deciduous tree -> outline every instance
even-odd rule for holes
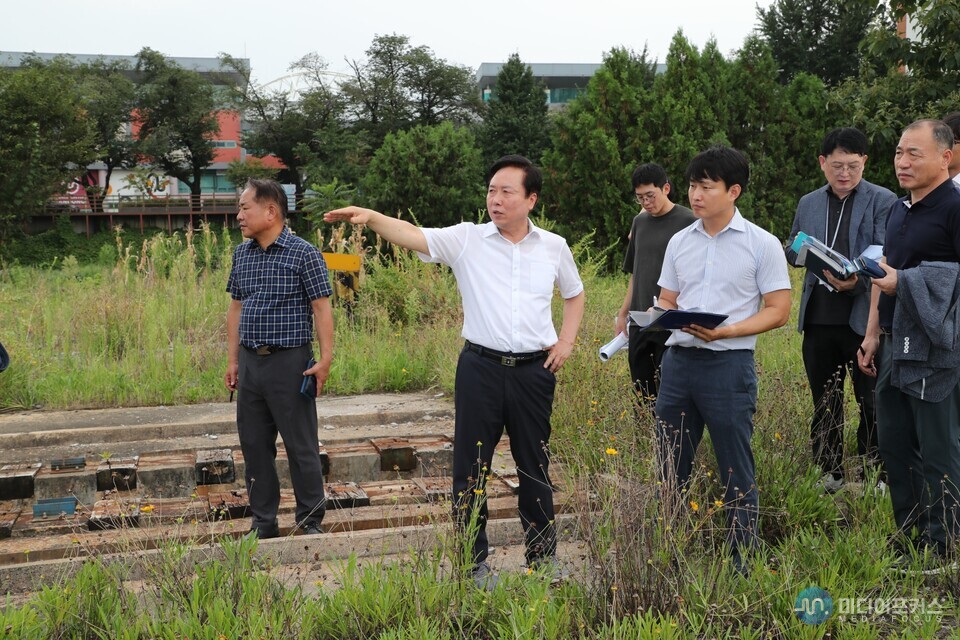
[[[353,77],[341,85],[348,109],[358,129],[364,133],[371,149],[377,149],[388,133],[402,130],[419,125],[430,125],[445,121],[463,123],[473,119],[480,107],[480,100],[470,70],[436,58],[427,46],[412,47],[407,36],[392,34],[376,36],[366,52],[366,60],[348,60]]]
[[[65,60],[47,64],[34,59],[21,69],[0,73],[0,240],[14,233],[55,194],[64,192],[66,186],[94,157],[93,137],[71,66]]]
[[[77,72],[80,92],[86,115],[93,132],[96,159],[105,165],[104,185],[109,186],[114,169],[128,167],[135,164],[134,141],[130,130],[130,126],[136,98],[136,88],[129,74],[129,65],[124,62],[107,62],[100,60],[78,67]],[[102,202],[107,190],[88,185],[86,189],[92,210],[96,212],[102,211]]]
[[[138,151],[152,159],[155,164],[170,176],[175,177],[189,186],[194,207],[199,207],[201,191],[201,180],[204,168],[212,163],[214,156],[213,138],[220,131],[217,116],[221,104],[217,100],[212,83],[195,72],[187,70],[168,60],[161,53],[145,47],[137,55],[136,70],[142,75],[137,94]]]

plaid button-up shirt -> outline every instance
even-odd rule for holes
[[[284,227],[279,237],[264,251],[254,239],[238,245],[233,254],[233,263],[226,289],[234,299],[242,302],[239,332],[240,344],[252,348],[267,345],[296,348],[313,340],[313,319],[311,302],[321,297],[330,296],[332,291],[325,262],[319,250]]]

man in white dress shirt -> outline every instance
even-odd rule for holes
[[[455,384],[455,426],[453,484],[454,515],[463,530],[475,505],[479,513],[473,545],[473,577],[478,586],[491,588],[497,581],[486,561],[490,549],[486,532],[487,508],[482,496],[495,448],[506,427],[519,477],[519,512],[525,535],[527,565],[544,566],[556,573],[556,533],[552,486],[548,474],[550,425],[556,372],[571,355],[583,313],[585,296],[572,254],[564,238],[534,226],[528,217],[538,200],[542,184],[541,171],[523,156],[513,155],[500,158],[488,172],[486,205],[491,222],[485,224],[461,223],[450,227],[425,229],[368,209],[349,207],[326,213],[324,220],[364,224],[390,243],[416,251],[424,261],[444,263],[453,269],[463,301],[465,345],[459,356]],[[555,286],[564,300],[562,326],[558,337],[552,321],[551,302]]]

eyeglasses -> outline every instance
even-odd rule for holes
[[[654,202],[658,194],[655,192],[647,192],[649,193],[641,194],[635,193],[635,200],[637,203],[642,205],[646,202]]]
[[[840,163],[829,163],[828,165],[833,172],[837,174],[841,174],[845,173],[850,174],[855,174],[862,171],[864,164],[856,162],[848,164]]]

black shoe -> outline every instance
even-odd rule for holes
[[[323,533],[323,531],[319,522],[310,522],[305,524],[300,527],[301,535],[315,535]]]
[[[272,526],[258,527],[252,526],[247,535],[253,535],[261,540],[266,539],[270,539],[279,537],[279,526],[275,524]]]

